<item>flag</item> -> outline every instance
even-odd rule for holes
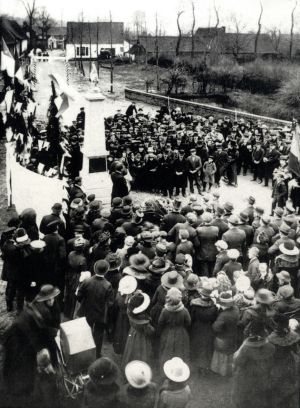
[[[69,107],[69,102],[68,95],[64,93],[63,92],[60,96],[62,100],[62,102],[58,111],[56,115],[56,118],[60,117]]]
[[[288,164],[290,171],[296,175],[298,177],[300,177],[300,129],[298,124],[293,134],[293,136],[289,157],[289,164]]]
[[[7,113],[11,113],[10,112],[12,106],[14,90],[10,90],[6,92],[4,100],[5,100],[6,104],[6,109]]]
[[[15,78],[17,78],[20,84],[24,84],[24,77],[22,69],[22,67],[19,67],[19,68],[15,75]]]
[[[7,70],[6,71],[9,77],[14,77],[15,71],[15,61],[7,46],[7,45],[3,37],[2,38],[2,42],[1,61],[1,71]]]

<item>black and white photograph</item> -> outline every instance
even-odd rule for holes
[[[0,408],[300,408],[300,0],[111,0],[107,3],[93,0],[0,0]]]

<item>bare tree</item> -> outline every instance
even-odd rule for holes
[[[182,32],[179,20],[180,20],[181,15],[185,12],[183,11],[179,11],[177,14],[177,19],[178,37],[176,47],[176,49],[175,54],[177,58],[179,55],[180,49],[180,45],[182,36]]]
[[[194,1],[192,0],[191,4],[192,8],[192,20],[191,37],[191,56],[192,60],[194,58],[195,50],[195,32],[195,8]]]
[[[245,29],[245,25],[241,22],[235,14],[231,15],[231,20],[234,28],[234,32],[231,36],[227,45],[228,51],[230,51],[237,60],[239,56],[239,55],[245,50],[249,43],[251,39],[251,36],[247,36],[249,35],[243,33]]]
[[[275,27],[269,31],[269,34],[275,51],[276,52],[278,53],[279,52],[279,48],[281,40],[281,31]]]
[[[84,77],[85,76],[85,72],[84,69],[82,56],[83,52],[83,39],[84,21],[84,15],[82,11],[79,17],[79,19],[80,24],[79,25],[79,32],[80,42],[79,53],[80,57],[79,68]]]
[[[24,7],[25,8],[28,20],[29,40],[29,48],[32,48],[33,38],[33,26],[36,20],[37,9],[36,4],[36,0],[21,0]]]
[[[294,34],[294,23],[295,25],[294,17],[295,11],[297,7],[298,1],[296,0],[293,8],[291,14],[291,25],[290,36],[289,53],[289,58],[292,59],[293,46]]]
[[[254,53],[256,57],[257,55],[258,42],[260,35],[262,26],[261,21],[263,13],[263,6],[261,1],[260,3],[260,12],[258,20],[258,27],[255,38],[254,47]]]
[[[113,73],[114,68],[113,61],[113,30],[112,15],[110,10],[110,77],[111,81],[110,88],[110,93],[113,93],[113,78],[114,80]]]
[[[158,68],[159,56],[158,36],[158,18],[157,13],[156,11],[155,22],[155,47],[156,65],[156,83],[157,91],[159,91],[159,72]]]
[[[38,14],[36,20],[37,25],[41,32],[42,41],[45,48],[47,47],[47,41],[48,33],[50,29],[51,28],[56,25],[56,24],[55,20],[51,18],[50,14],[47,12],[45,8],[42,8]]]
[[[96,46],[97,60],[97,74],[99,79],[99,19],[97,16],[96,36],[96,40],[97,42]]]
[[[134,12],[133,19],[133,23],[136,36],[136,39],[140,39],[139,38],[143,31],[146,19],[145,18],[145,12],[140,10],[138,10]]]
[[[214,8],[216,19],[215,30],[217,31],[220,21],[219,16],[219,11],[214,1]]]
[[[87,25],[88,26],[89,42],[89,73],[91,72],[92,56],[92,47],[91,30],[91,25],[89,21]]]

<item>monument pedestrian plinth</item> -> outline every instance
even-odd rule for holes
[[[86,113],[85,118],[85,126],[84,143],[82,151],[83,155],[83,165],[81,173],[83,189],[88,194],[93,193],[96,195],[96,199],[100,200],[105,204],[110,203],[111,198],[112,182],[107,167],[107,157],[108,153],[106,149],[104,120],[105,116],[104,111],[105,98],[100,92],[94,92],[89,94],[85,95],[85,109]]]

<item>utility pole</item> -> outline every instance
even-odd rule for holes
[[[113,45],[112,28],[112,19],[111,10],[110,13],[110,78],[111,82],[110,87],[110,93],[113,93],[113,68],[114,70],[113,63]]]

